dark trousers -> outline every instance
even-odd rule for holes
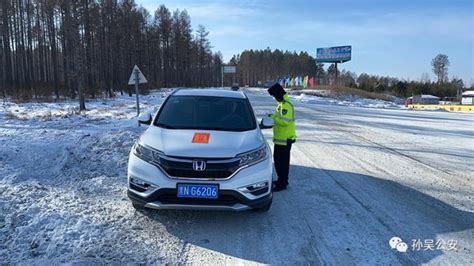
[[[276,183],[277,186],[282,186],[284,187],[288,185],[288,180],[290,161],[290,153],[293,141],[292,140],[288,140],[286,146],[280,145],[274,145],[274,153],[273,155],[275,168],[277,173],[278,179]]]

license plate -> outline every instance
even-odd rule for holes
[[[218,198],[219,186],[214,184],[178,184],[177,187],[177,197],[180,198],[197,198],[216,199]]]

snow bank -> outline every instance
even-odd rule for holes
[[[154,247],[147,248],[144,243],[137,243],[134,232],[139,226],[133,210],[126,196],[126,174],[128,154],[132,145],[144,127],[138,127],[136,121],[135,96],[118,96],[111,100],[93,100],[86,103],[87,111],[79,113],[76,107],[78,102],[68,101],[53,103],[17,103],[7,102],[0,106],[0,261],[7,264],[24,263],[57,263],[74,262],[79,263],[118,262],[153,263],[161,256]],[[169,91],[165,90],[140,97],[142,111],[152,112],[158,108]],[[147,259],[148,254],[155,254],[154,260]],[[125,248],[117,248],[117,244]]]
[[[350,95],[338,96],[337,100],[336,98],[322,97],[313,95],[309,95],[302,93],[298,95],[293,95],[289,96],[298,101],[304,103],[312,104],[329,105],[336,105],[356,107],[377,108],[391,108],[389,109],[401,108],[402,106],[397,104],[393,102],[380,100],[376,99],[368,99],[357,97]]]
[[[0,108],[4,114],[4,120],[30,120],[47,121],[73,117],[80,118],[88,118],[98,120],[103,120],[112,118],[125,119],[133,117],[136,113],[131,112],[131,110],[136,110],[135,96],[131,97],[127,95],[118,95],[113,99],[100,99],[90,100],[86,102],[86,112],[79,112],[77,100],[68,100],[55,103],[20,103],[6,102],[1,105]],[[145,96],[141,96],[141,109],[147,109],[172,91],[168,89],[155,92]]]
[[[393,101],[386,101],[378,99],[368,99],[348,94],[349,95],[344,95],[340,94],[336,95],[332,95],[328,90],[300,89],[302,90],[287,90],[287,93],[289,93],[290,97],[299,102],[308,104],[329,105],[335,105],[356,107],[375,108],[394,109],[398,109],[403,108],[403,105],[397,103],[402,101],[398,98],[394,97]],[[267,93],[266,88],[257,88],[251,87],[245,89],[252,93],[262,95],[266,95]]]

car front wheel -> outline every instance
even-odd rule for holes
[[[263,213],[264,212],[268,212],[270,209],[272,204],[272,200],[271,199],[268,203],[261,207],[255,208],[253,209],[254,211]]]
[[[132,205],[134,209],[139,210],[143,210],[145,207],[144,206],[134,202],[132,202]]]

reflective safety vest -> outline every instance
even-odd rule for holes
[[[271,116],[274,120],[273,135],[273,142],[277,145],[282,145],[287,146],[287,140],[295,141],[296,139],[295,118],[294,113],[294,109],[293,105],[290,101],[289,97],[285,93],[283,101],[278,103],[275,114]]]

